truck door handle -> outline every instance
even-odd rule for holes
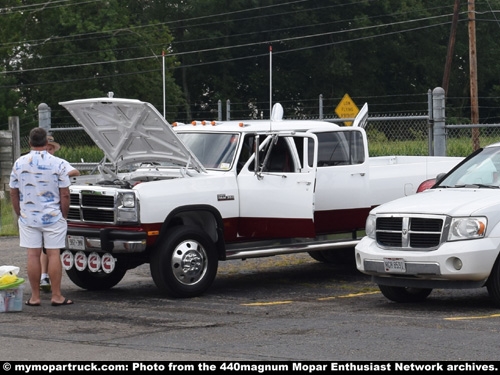
[[[298,184],[302,184],[311,185],[311,182],[309,181],[297,181]]]
[[[358,174],[362,176],[365,176],[365,172],[360,172],[356,173],[351,173],[351,176],[353,176]]]

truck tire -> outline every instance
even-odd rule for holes
[[[211,285],[217,273],[218,261],[216,246],[205,232],[195,226],[178,226],[169,230],[166,234],[164,242],[158,245],[153,251],[150,263],[150,269],[153,280],[158,288],[169,296],[177,298],[186,298],[198,296],[205,292]]]
[[[425,300],[429,295],[432,291],[432,289],[422,288],[415,288],[399,287],[383,285],[378,285],[379,288],[383,295],[388,299],[395,302],[404,303],[421,302]]]
[[[320,262],[324,263],[342,265],[346,265],[355,266],[355,252],[353,247],[351,248],[329,250],[311,251],[307,253],[314,259]]]
[[[500,258],[497,258],[495,262],[490,275],[486,284],[487,290],[490,297],[493,301],[496,306],[500,306]]]
[[[106,273],[101,270],[97,272],[92,272],[87,269],[80,271],[73,267],[66,272],[70,280],[76,285],[81,288],[89,290],[106,290],[110,289],[119,283],[123,278],[127,272],[127,268],[120,266],[118,262],[117,263],[114,270],[110,273]]]

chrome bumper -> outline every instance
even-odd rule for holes
[[[146,247],[146,233],[139,231],[130,231],[111,228],[96,229],[94,228],[73,228],[69,227],[67,231],[67,235],[72,236],[79,236],[83,237],[84,249],[78,248],[71,248],[68,244],[68,240],[66,240],[67,249],[72,250],[97,251],[103,251],[113,253],[136,253],[145,251]]]

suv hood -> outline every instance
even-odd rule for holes
[[[482,215],[492,211],[497,211],[500,206],[500,193],[498,189],[475,188],[450,188],[442,189],[438,188],[436,189],[431,189],[415,194],[397,199],[383,204],[373,209],[372,213],[436,214],[437,215],[462,216]]]
[[[108,161],[119,167],[127,164],[147,162],[167,162],[186,167],[192,167],[199,172],[206,170],[193,153],[182,142],[173,131],[171,126],[155,108],[152,104],[132,99],[110,98],[94,98],[60,102],[69,112],[103,151]]]

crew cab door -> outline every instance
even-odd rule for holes
[[[318,139],[318,160],[317,165],[315,201],[315,223],[318,234],[341,232],[348,232],[354,229],[364,228],[367,215],[370,209],[369,202],[370,193],[368,153],[366,133],[358,127],[343,127],[333,130],[312,129],[310,131],[315,133]]]
[[[260,137],[265,139],[260,143],[258,160],[261,167],[255,168],[256,153],[251,156],[241,170],[237,178],[240,200],[240,215],[238,227],[238,237],[251,239],[262,238],[315,237],[314,220],[314,197],[317,157],[317,138],[314,134],[300,133],[276,134]]]

